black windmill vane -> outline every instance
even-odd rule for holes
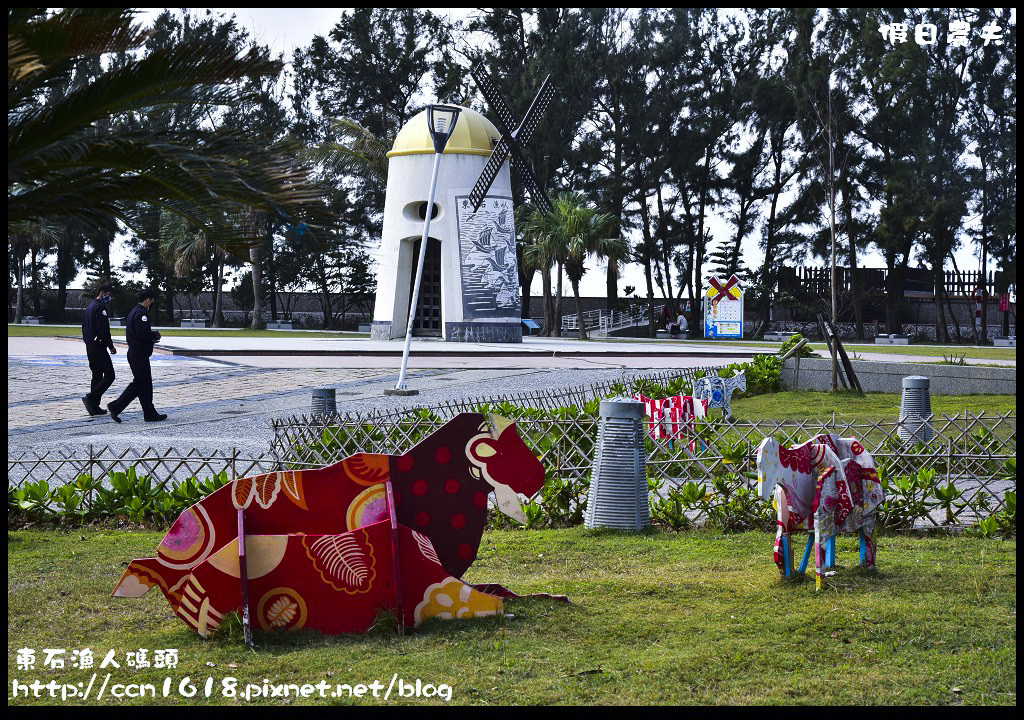
[[[518,123],[491,77],[479,64],[471,73],[491,109],[495,112],[505,132],[495,146],[469,197],[474,212],[478,210],[506,158],[511,157],[511,164],[518,172],[521,180],[536,204],[543,212],[552,213],[551,203],[541,188],[532,170],[523,157],[523,150],[537,128],[540,118],[546,110],[554,93],[554,88],[550,83],[550,74],[545,77],[540,89],[534,98],[522,121]]]

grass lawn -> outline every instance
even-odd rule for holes
[[[368,337],[367,333],[319,331],[260,330],[223,328],[215,329],[187,328],[166,328],[160,327],[163,337],[245,337],[268,338],[295,337],[322,337],[345,338]],[[80,326],[62,325],[18,325],[8,324],[8,337],[49,337],[75,335],[80,336]],[[112,327],[111,332],[112,337],[124,337],[125,327]]]
[[[801,390],[774,393],[746,398],[735,398],[732,402],[733,418],[746,421],[769,419],[779,421],[830,418],[834,410],[837,420],[871,419],[876,420],[887,418],[898,419],[902,395],[894,393],[868,393],[862,397],[852,392],[833,393],[820,391]],[[935,416],[962,414],[965,409],[972,414],[1001,414],[1016,410],[1016,395],[937,395],[933,394],[931,398],[932,410]]]
[[[486,533],[469,581],[498,581],[518,591],[566,593],[572,605],[537,598],[507,601],[505,617],[457,621],[433,620],[401,639],[391,634],[386,623],[365,636],[324,636],[314,632],[256,634],[257,651],[245,648],[238,620],[231,617],[210,640],[203,640],[175,616],[156,589],[140,600],[108,597],[130,558],[151,556],[163,533],[89,529],[66,532],[29,530],[8,532],[9,680],[88,684],[93,671],[98,673],[92,699],[107,672],[111,683],[153,683],[160,694],[165,678],[171,677],[171,697],[115,700],[105,697],[97,704],[245,704],[219,695],[223,678],[236,677],[241,690],[248,683],[382,683],[385,690],[394,674],[406,681],[450,685],[452,704],[838,704],[935,705],[1016,704],[1016,541],[945,537],[878,536],[878,571],[870,574],[857,567],[855,538],[842,536],[838,544],[839,571],[818,594],[811,582],[784,583],[771,559],[772,536],[760,532],[724,535],[707,532],[624,534],[577,529]],[[94,669],[42,669],[43,648],[85,649],[97,656]],[[127,668],[125,652],[177,648],[179,661],[174,670]],[[384,699],[288,699],[293,704],[359,703],[379,706]],[[18,670],[16,648],[35,648],[37,669]],[[10,698],[9,705],[67,705],[58,698]],[[186,675],[201,688],[198,696],[183,700],[176,691]],[[122,669],[98,669],[107,651],[116,649]],[[201,689],[213,677],[213,696],[206,699]],[[391,704],[441,701],[394,699]],[[268,705],[286,702],[273,698],[253,701]]]

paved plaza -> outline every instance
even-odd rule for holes
[[[8,441],[10,449],[82,448],[90,444],[118,449],[147,446],[205,450],[234,448],[255,453],[267,451],[272,436],[271,419],[309,412],[312,388],[335,388],[339,411],[365,412],[375,409],[437,404],[449,400],[584,385],[673,368],[722,365],[749,359],[758,348],[699,347],[665,350],[666,346],[534,339],[518,346],[415,341],[410,359],[407,386],[421,391],[416,397],[388,397],[383,391],[396,385],[403,343],[375,343],[362,339],[294,338],[269,339],[167,336],[152,357],[155,405],[170,418],[162,423],[143,423],[141,409],[133,403],[117,425],[107,416],[87,417],[80,398],[88,390],[90,373],[80,339],[18,337],[8,338]],[[112,357],[116,378],[103,403],[114,399],[131,378],[123,342],[116,341],[118,353]]]
[[[166,336],[152,358],[155,406],[170,417],[163,423],[144,423],[138,403],[131,405],[118,425],[107,416],[87,417],[80,398],[88,390],[90,374],[83,346],[72,328],[55,328],[55,334],[67,333],[68,337],[14,337],[8,339],[8,441],[10,449],[72,449],[106,445],[118,450],[130,447],[174,447],[180,449],[266,451],[272,437],[271,420],[308,412],[313,388],[335,388],[339,412],[436,405],[454,399],[475,398],[584,385],[681,368],[724,365],[748,360],[764,347],[707,343],[674,343],[526,338],[522,344],[448,343],[421,339],[413,342],[407,386],[420,390],[420,395],[403,398],[383,395],[396,384],[403,343],[317,337],[246,338]],[[104,404],[115,398],[131,379],[124,342],[117,340],[118,353],[112,357],[117,378],[104,398]],[[859,357],[897,362],[921,359],[913,356],[864,353]]]

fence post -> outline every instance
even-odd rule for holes
[[[947,444],[947,469],[946,474],[947,488],[951,482],[952,468],[953,442],[949,441]]]
[[[94,477],[93,465],[94,459],[93,443],[88,444],[89,455],[88,468],[88,473],[90,480],[90,488],[88,494],[87,502],[89,510],[92,511],[93,498],[94,490],[92,486],[93,485],[92,481]]]

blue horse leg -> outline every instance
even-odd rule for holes
[[[803,574],[806,569],[814,542],[814,536],[810,532],[808,535],[808,540],[799,569],[799,573]]]
[[[834,568],[836,562],[835,555],[836,551],[835,546],[837,536],[833,535],[828,538],[826,546],[826,568]]]
[[[787,580],[791,578],[792,572],[792,557],[790,543],[790,538],[784,534],[781,539],[784,568],[784,573]]]

